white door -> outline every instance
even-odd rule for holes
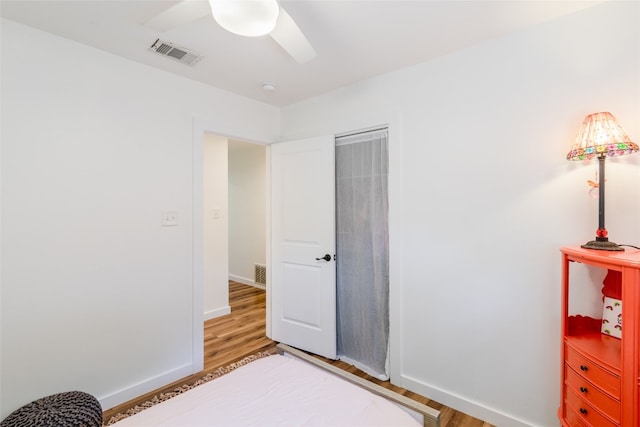
[[[332,136],[271,144],[271,298],[271,339],[330,358],[336,359],[336,283],[335,242],[335,142]]]

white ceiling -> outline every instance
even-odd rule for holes
[[[293,18],[318,53],[316,58],[306,64],[298,64],[270,37],[246,38],[229,33],[218,26],[210,15],[161,34],[140,24],[175,4],[178,0],[22,0],[18,1],[0,0],[0,16],[157,68],[244,96],[277,106],[285,106],[370,77],[414,64],[601,3],[600,1],[564,0],[411,0],[280,0],[281,4]],[[151,52],[148,47],[158,38],[203,54],[204,59],[192,67]],[[277,84],[277,91],[263,92],[261,84],[268,81]]]

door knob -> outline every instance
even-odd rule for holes
[[[324,255],[324,256],[320,258],[316,258],[316,260],[324,260],[328,262],[329,261],[331,261],[331,255],[329,254],[328,254]]]

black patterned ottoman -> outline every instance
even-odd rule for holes
[[[56,394],[41,398],[23,406],[13,412],[0,423],[0,427],[102,427],[102,409],[98,400],[90,394],[78,391],[70,391]]]

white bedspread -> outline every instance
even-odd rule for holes
[[[381,426],[420,426],[413,418],[390,402],[304,362],[283,356],[275,355],[256,360],[225,375],[116,423],[116,427],[139,426],[178,426],[182,427],[209,426],[320,426],[324,427]]]

